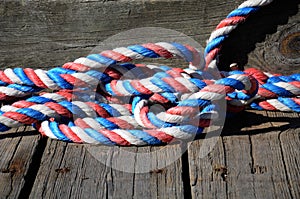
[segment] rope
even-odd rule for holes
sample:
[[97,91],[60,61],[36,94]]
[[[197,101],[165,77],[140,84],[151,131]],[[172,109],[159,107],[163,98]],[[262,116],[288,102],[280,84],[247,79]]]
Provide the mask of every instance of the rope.
[[[25,68],[6,69],[0,72],[0,100],[4,101],[15,100],[11,105],[2,106],[0,113],[0,132],[24,125],[33,125],[43,135],[51,138],[69,142],[128,146],[133,145],[157,145],[169,143],[177,139],[191,139],[201,133],[223,114],[222,101],[227,101],[227,112],[234,113],[239,112],[248,107],[260,110],[275,110],[300,112],[300,74],[285,76],[263,72],[254,68],[239,71],[234,63],[230,72],[221,71],[218,75],[223,78],[217,79],[215,73],[209,69],[217,69],[216,58],[222,43],[234,29],[250,15],[261,7],[271,3],[271,1],[249,0],[242,4],[228,15],[226,19],[222,20],[210,37],[205,52],[206,68],[200,53],[193,47],[176,43],[158,42],[117,48],[79,58],[62,66],[48,70]],[[162,58],[166,59],[177,58],[182,59],[189,63],[189,67],[184,69],[159,66],[129,63],[143,58]]]

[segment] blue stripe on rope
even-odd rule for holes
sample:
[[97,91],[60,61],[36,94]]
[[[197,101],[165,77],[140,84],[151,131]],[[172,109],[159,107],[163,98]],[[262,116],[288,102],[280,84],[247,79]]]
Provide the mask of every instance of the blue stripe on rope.
[[157,73],[156,73],[152,76],[154,77],[159,78],[162,79],[160,78],[172,77],[170,75],[164,72],[159,72]]
[[58,67],[54,68],[48,71],[48,72],[62,74],[74,74],[76,71],[70,69],[60,68],[62,67]]
[[47,74],[49,78],[55,82],[60,88],[67,89],[72,89],[73,87],[72,85],[63,79],[60,75],[60,73],[52,72],[49,71],[45,74]]
[[49,119],[49,117],[40,112],[30,108],[24,108],[16,110],[16,112],[26,115],[39,121],[43,121]]
[[135,67],[137,66],[131,63],[121,63],[120,66],[127,69],[127,70],[131,70],[137,68],[139,67]]
[[190,134],[196,134],[194,135],[200,134],[202,133],[204,128],[200,127],[198,127],[191,125],[184,125],[176,127],[180,129],[180,130]]
[[137,96],[133,98],[132,103],[132,113],[134,113],[134,109],[135,111],[136,105],[143,99],[139,96]]
[[184,45],[174,42],[172,43],[171,44],[177,48],[184,56],[184,59],[189,62],[193,61],[193,55],[191,51],[187,49]]
[[114,60],[106,57],[99,54],[90,54],[92,55],[87,55],[89,56],[85,57],[91,60],[95,61],[106,66],[108,66],[113,65],[117,63],[118,62]]
[[89,128],[85,128],[84,130],[86,134],[96,140],[102,144],[109,145],[116,145],[116,143],[111,141],[111,140],[106,137],[97,131],[93,129]]
[[111,77],[106,74],[99,71],[91,70],[89,71],[87,71],[86,74],[93,77],[97,79],[102,83],[107,83],[111,81],[112,79]]
[[78,117],[82,118],[87,117],[86,113],[82,110],[76,105],[68,101],[64,101],[57,103],[69,110],[70,112]]
[[24,72],[22,68],[14,68],[13,70],[15,74],[19,77],[21,81],[25,83],[26,85],[33,86],[35,85],[27,76]]
[[231,75],[240,74],[241,75],[246,73],[244,71],[234,70],[235,71],[231,71],[227,74]]
[[242,82],[232,78],[223,78],[218,80],[214,83],[216,84],[220,84],[233,87],[239,90],[243,90],[244,88],[244,84]]
[[231,98],[234,99],[244,100],[248,100],[256,95],[257,92],[254,92],[250,95],[247,94],[243,92],[234,92],[226,94]]
[[293,78],[289,76],[279,76],[280,79],[285,82],[290,82],[295,81],[294,78]]
[[160,66],[158,67],[164,71],[172,70],[172,68],[167,66],[166,66],[162,65],[164,66]]
[[62,140],[68,142],[72,142],[72,140],[71,140],[63,134],[59,128],[58,123],[54,121],[55,122],[50,122],[49,125],[49,127],[54,135],[60,140]]
[[198,99],[186,99],[188,100],[180,101],[178,104],[178,106],[182,106],[195,107],[204,107],[212,103],[208,100]]
[[203,89],[206,85],[207,87],[207,84],[199,79],[195,78],[190,78],[189,81],[193,83],[195,85],[200,89]]
[[297,81],[300,81],[300,74],[293,74],[289,76],[291,77]]
[[293,94],[287,90],[286,90],[282,88],[269,83],[265,83],[267,84],[263,84],[261,87],[271,91],[282,97],[288,97],[293,96]]
[[147,116],[149,120],[152,124],[158,128],[169,127],[171,127],[177,124],[174,123],[171,123],[163,121],[157,118],[155,114],[151,112],[147,113]]
[[69,121],[68,123],[68,127],[71,127],[69,128],[76,126],[74,123],[75,122]]
[[300,105],[299,105],[292,100],[291,98],[287,98],[279,97],[278,100],[279,101],[287,106],[291,109],[296,112],[300,112]]
[[6,86],[8,84],[0,80],[0,86]]
[[207,105],[207,106],[203,108],[203,111],[202,109],[200,114],[211,113],[211,112],[216,110],[217,108],[218,107],[214,104],[209,104],[211,105]]
[[131,45],[133,46],[128,46],[127,48],[144,56],[144,57],[155,58],[161,57],[153,51],[144,47],[140,45]]
[[157,145],[162,144],[162,142],[156,138],[143,131],[139,130],[128,130],[128,132],[129,132],[134,136],[147,143],[148,144],[153,145]]
[[131,94],[134,95],[141,95],[141,93],[136,90],[131,84],[130,81],[126,80],[124,80],[122,86],[123,84],[123,86],[126,90],[127,91]]
[[113,117],[117,117],[121,116],[121,113],[116,109],[108,104],[104,103],[100,103],[99,105],[103,108]]
[[33,96],[29,98],[25,101],[41,104],[44,104],[48,102],[57,102],[51,99],[40,96]]
[[39,88],[28,86],[16,84],[11,84],[6,87],[11,88],[13,88],[20,91],[27,93],[38,92],[43,89]]
[[224,35],[217,37],[212,40],[212,41],[208,43],[206,47],[204,52],[205,56],[212,50],[217,47],[221,45],[222,42],[226,39],[227,35]]
[[254,102],[250,104],[250,107],[257,110],[264,110],[262,107],[257,104],[257,103]]
[[[216,106],[217,107],[216,105],[212,104],[210,105],[209,105],[203,108],[199,114],[199,117],[202,119],[213,119],[212,116],[214,114],[219,114],[217,113],[213,113],[217,110]],[[208,117],[209,116],[211,117]]]
[[234,10],[226,16],[228,17],[226,18],[229,18],[237,16],[243,16],[248,15],[259,10],[259,7],[244,7],[246,8],[241,8]]
[[107,91],[110,95],[115,96],[117,95],[113,92],[113,91],[111,87],[110,83],[106,84],[105,83],[105,87],[106,93]]
[[8,131],[8,130],[12,128],[8,127],[5,125],[1,123],[0,124],[0,131],[3,132]]
[[119,126],[110,121],[106,119],[101,117],[98,117],[94,119],[96,120],[96,121],[103,126],[109,130],[118,129],[119,127]]
[[289,82],[294,81],[294,79],[288,76],[272,76],[274,77],[270,77],[267,81],[267,83],[271,83],[284,82]]
[[162,80],[158,78],[154,77],[152,78],[151,78],[150,82],[160,88],[165,92],[176,92],[175,89],[170,86]]
[[173,93],[165,92],[160,94],[167,99],[172,103],[177,103],[178,101],[178,97]]

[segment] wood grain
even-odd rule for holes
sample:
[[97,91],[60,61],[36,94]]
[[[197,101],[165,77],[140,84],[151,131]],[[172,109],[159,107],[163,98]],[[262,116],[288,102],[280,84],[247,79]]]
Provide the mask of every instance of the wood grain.
[[[82,145],[68,144],[51,140],[49,140],[32,190],[30,198],[132,198],[139,198],[143,197],[150,198],[183,198],[183,189],[181,172],[182,172],[180,155],[176,162],[171,162],[165,167],[165,163],[175,155],[181,154],[181,148],[177,145],[169,146],[161,153],[155,153],[150,147],[134,148],[136,147],[127,148],[96,146],[89,148]],[[155,150],[162,150],[163,147],[156,147]],[[124,150],[129,152],[133,155],[128,155]],[[142,159],[141,155],[146,158]],[[149,155],[143,156],[148,153]]]
[[225,198],[227,193],[226,191],[227,171],[227,167],[225,161],[225,152],[223,146],[222,139],[219,137],[210,137],[210,138],[198,140],[191,143],[188,150],[189,157],[190,179],[190,183],[192,195],[193,198]]
[[[21,194],[26,194],[27,189],[31,182],[28,181],[34,181],[34,176],[29,176],[35,172],[31,170],[35,168],[35,167],[32,163],[39,152],[40,149],[39,144],[41,142],[40,137],[37,133],[32,131],[32,128],[20,128],[16,129],[12,129],[8,132],[1,134],[0,141],[1,148],[0,149],[0,159],[1,157],[0,166],[0,198],[17,198]],[[20,136],[23,134],[25,136]]]
[[[221,0],[209,1],[205,0],[171,1],[104,1],[84,0],[34,1],[5,1],[0,4],[0,39],[1,43],[0,54],[0,68],[21,66],[32,67],[46,67],[59,65],[88,54],[106,39],[120,32],[136,28],[151,27],[160,27],[178,31],[199,42],[204,48],[206,39],[221,19],[242,2],[242,0],[225,2]],[[236,31],[232,35],[223,46],[222,56],[219,57],[221,70],[225,68],[232,62],[237,62],[240,66],[257,67],[270,71],[290,73],[299,71],[299,19],[299,5],[297,0],[278,0],[270,6],[263,9],[252,17]],[[166,41],[172,36],[161,38]]]
[[[300,122],[299,115],[294,113],[287,113],[256,111],[248,111],[234,118],[227,120],[221,137],[217,135],[206,139],[194,141],[189,148],[189,156],[190,176],[193,198],[215,198],[218,196],[232,198],[273,198],[277,197],[286,198],[297,198],[299,191],[299,175],[295,173],[299,168],[297,155],[299,150],[298,144],[299,140],[299,126]],[[210,152],[205,158],[200,157],[201,146],[212,138],[219,141],[210,143]],[[219,165],[218,167],[213,165]]]

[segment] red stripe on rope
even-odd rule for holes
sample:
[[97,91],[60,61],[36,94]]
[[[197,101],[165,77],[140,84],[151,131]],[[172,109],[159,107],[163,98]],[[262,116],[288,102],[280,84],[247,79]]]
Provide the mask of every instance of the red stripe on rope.
[[4,71],[0,71],[0,77],[1,81],[2,81],[9,84],[13,84],[13,82],[5,75]]
[[111,116],[104,108],[97,104],[92,102],[86,102],[86,104],[90,106],[97,114],[99,117],[106,118],[111,117]]
[[143,94],[148,95],[152,94],[152,91],[151,91],[145,87],[137,80],[132,80],[130,83],[137,91]]
[[142,44],[142,46],[149,49],[153,51],[160,56],[168,59],[169,58],[173,57],[173,54],[164,48],[158,45],[152,43],[148,43],[146,44]]
[[73,117],[73,115],[69,110],[57,103],[52,102],[49,102],[45,103],[45,105],[46,106],[51,109],[53,110],[60,115],[64,117],[71,118]]
[[59,128],[65,136],[71,140],[76,143],[83,143],[83,141],[70,129],[67,125],[63,124],[61,124],[60,126],[59,124]]
[[246,19],[248,17],[242,16],[236,16],[234,17],[226,18],[221,21],[217,26],[216,29],[218,29],[222,28],[226,26],[237,25],[235,24],[243,23]]
[[173,78],[169,77],[165,77],[167,78],[162,78],[162,80],[172,87],[178,92],[183,93],[189,93],[190,91],[190,90],[180,83]]
[[19,101],[18,101],[12,104],[12,106],[16,107],[17,108],[27,108],[33,105],[35,105],[35,103],[23,100]]
[[151,129],[156,128],[150,121],[147,116],[148,111],[149,113],[149,109],[146,105],[145,107],[142,107],[139,114],[141,120],[146,128],[150,128]]
[[270,91],[267,89],[260,87],[258,90],[257,94],[263,97],[268,98],[277,98],[278,96],[277,94],[271,91]]
[[26,75],[37,87],[44,88],[48,88],[41,80],[37,75],[33,69],[29,68],[26,68],[23,70]]
[[88,67],[82,64],[71,62],[67,62],[69,63],[65,63],[62,67],[63,68],[73,70],[80,72],[84,72],[90,70],[90,67]]
[[39,122],[39,121],[26,115],[16,112],[6,112],[1,116],[4,116],[16,121],[20,122],[20,123],[29,125]]
[[110,50],[106,50],[106,51],[101,52],[101,56],[102,55],[109,58],[114,60],[118,62],[129,62],[133,60],[131,58],[124,55],[120,53]]
[[118,118],[112,117],[110,118],[106,118],[106,119],[120,127],[122,129],[132,129],[135,127],[124,120]]
[[263,109],[270,110],[275,110],[273,111],[277,110],[276,107],[273,106],[266,101],[261,101],[263,102],[259,102],[259,107],[260,105]]
[[102,130],[102,128],[99,132],[103,134],[106,137],[112,141],[118,144],[119,145],[126,146],[130,146],[131,144],[119,135],[112,131],[108,130]]
[[174,138],[174,137],[165,133],[161,131],[155,130],[142,130],[148,133],[150,135],[157,138],[159,140],[165,143],[170,143]]

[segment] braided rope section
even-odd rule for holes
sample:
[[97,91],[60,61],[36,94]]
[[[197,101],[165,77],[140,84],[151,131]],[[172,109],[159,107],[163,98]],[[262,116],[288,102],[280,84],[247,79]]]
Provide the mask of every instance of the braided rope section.
[[[190,140],[204,131],[205,128],[218,123],[219,119],[226,112],[222,108],[222,104],[227,103],[227,113],[237,113],[248,107],[258,109],[300,112],[300,74],[285,76],[277,74],[272,74],[251,68],[244,71],[234,70],[227,72],[219,72],[220,79],[216,79],[214,74],[210,73],[206,68],[217,68],[215,59],[223,41],[238,24],[244,22],[248,15],[258,10],[259,7],[269,4],[272,1],[250,0],[245,2],[237,9],[230,13],[217,27],[209,39],[205,52],[207,67],[202,64],[204,58],[199,51],[191,46],[177,43],[160,42],[143,44],[117,48],[79,58],[62,66],[47,70],[27,68],[8,68],[0,72],[0,101],[15,101],[9,105],[2,106],[0,112],[0,132],[24,125],[33,125],[41,134],[51,138],[69,142],[128,146],[133,145],[159,145],[169,143],[177,139]],[[134,64],[134,60],[145,58],[161,58],[168,59],[177,58],[185,60],[188,64],[188,68],[173,68],[165,66]]]

